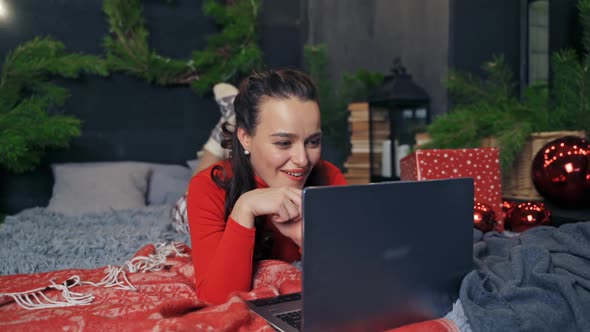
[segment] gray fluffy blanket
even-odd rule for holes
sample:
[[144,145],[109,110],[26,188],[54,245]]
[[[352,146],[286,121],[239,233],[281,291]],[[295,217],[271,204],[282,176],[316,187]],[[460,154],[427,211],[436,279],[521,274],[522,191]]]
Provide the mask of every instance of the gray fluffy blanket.
[[465,277],[461,286],[460,299],[473,331],[590,331],[590,221],[572,224],[566,224],[558,228],[548,227],[539,227],[531,229],[514,237],[508,237],[494,232],[486,234],[482,240],[474,244],[474,257],[476,269]]
[[4,224],[0,224],[0,275],[42,272],[70,268],[95,268],[108,265],[120,265],[131,258],[140,249],[147,244],[153,244],[173,241],[181,241],[190,245],[189,236],[175,231],[171,225],[171,206],[150,206],[135,210],[114,211],[98,214],[89,214],[78,217],[70,217],[51,212],[44,208],[34,208],[25,210],[16,215],[7,217]]

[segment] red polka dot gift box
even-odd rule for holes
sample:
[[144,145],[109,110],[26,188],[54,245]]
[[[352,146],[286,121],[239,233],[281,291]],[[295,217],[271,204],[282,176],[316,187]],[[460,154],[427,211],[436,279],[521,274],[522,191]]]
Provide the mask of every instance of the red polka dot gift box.
[[497,148],[475,148],[471,149],[431,149],[417,150],[400,160],[400,180],[425,180],[469,177],[474,179],[475,195],[474,200],[489,205],[494,211],[496,218],[495,230],[502,232],[504,228],[503,222],[504,214],[502,209],[501,180],[499,153]]

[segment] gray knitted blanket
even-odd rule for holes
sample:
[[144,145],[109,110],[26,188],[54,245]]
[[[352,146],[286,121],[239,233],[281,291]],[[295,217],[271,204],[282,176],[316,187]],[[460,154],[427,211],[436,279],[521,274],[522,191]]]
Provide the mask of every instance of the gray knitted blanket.
[[42,272],[72,268],[95,268],[108,265],[121,265],[145,245],[173,241],[181,241],[190,245],[189,236],[175,231],[171,224],[171,206],[164,205],[160,206],[149,206],[141,209],[120,211],[111,211],[99,214],[89,214],[78,217],[70,217],[51,212],[44,208],[34,208],[25,210],[13,216],[7,216],[5,222],[0,225],[0,275],[23,274]]
[[474,244],[474,261],[476,269],[465,277],[461,286],[460,297],[463,308],[474,331],[590,331],[590,221],[571,224],[566,224],[558,228],[550,227],[539,227],[531,229],[517,236],[511,237],[493,232],[487,233],[482,240]]

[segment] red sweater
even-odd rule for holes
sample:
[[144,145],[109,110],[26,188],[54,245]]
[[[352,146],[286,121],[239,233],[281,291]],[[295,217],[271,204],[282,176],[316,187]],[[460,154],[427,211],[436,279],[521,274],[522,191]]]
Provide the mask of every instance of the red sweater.
[[[242,226],[230,217],[226,221],[224,217],[226,191],[215,184],[210,175],[213,166],[222,165],[231,177],[231,164],[226,160],[211,166],[193,177],[188,187],[187,210],[193,252],[192,256],[195,270],[197,294],[200,299],[216,304],[224,303],[232,292],[251,290],[255,228],[249,229]],[[282,235],[270,221],[266,225],[272,229],[273,240],[272,257],[290,262],[301,259],[299,248],[292,240]],[[343,175],[337,167],[326,161],[320,161],[316,167],[324,167],[328,185],[345,185],[346,181]],[[256,177],[257,188],[264,188],[268,187],[261,179]]]

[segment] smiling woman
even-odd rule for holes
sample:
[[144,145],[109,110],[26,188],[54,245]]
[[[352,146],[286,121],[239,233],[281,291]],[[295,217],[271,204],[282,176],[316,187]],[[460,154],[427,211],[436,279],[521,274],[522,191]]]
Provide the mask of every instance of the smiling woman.
[[215,303],[223,303],[232,292],[251,290],[253,261],[272,258],[292,262],[301,259],[302,232],[301,198],[302,189],[309,185],[341,185],[346,183],[344,177],[337,167],[326,161],[320,160],[322,134],[317,90],[313,81],[304,73],[294,70],[279,70],[252,74],[243,81],[234,102],[236,117],[235,127],[225,126],[224,130],[227,137],[223,145],[231,151],[229,159],[216,164],[198,174],[192,179],[188,192],[188,216],[193,249],[201,254],[193,256],[198,294],[200,299]]
[[249,134],[245,128],[238,128],[237,135],[241,144],[250,155],[250,161],[256,174],[262,178],[269,186],[274,187],[286,186],[301,189],[310,171],[319,162],[321,151],[321,134],[320,115],[318,104],[314,101],[303,101],[296,97],[290,97],[286,99],[268,99],[262,102],[260,106],[259,118],[255,133]]

